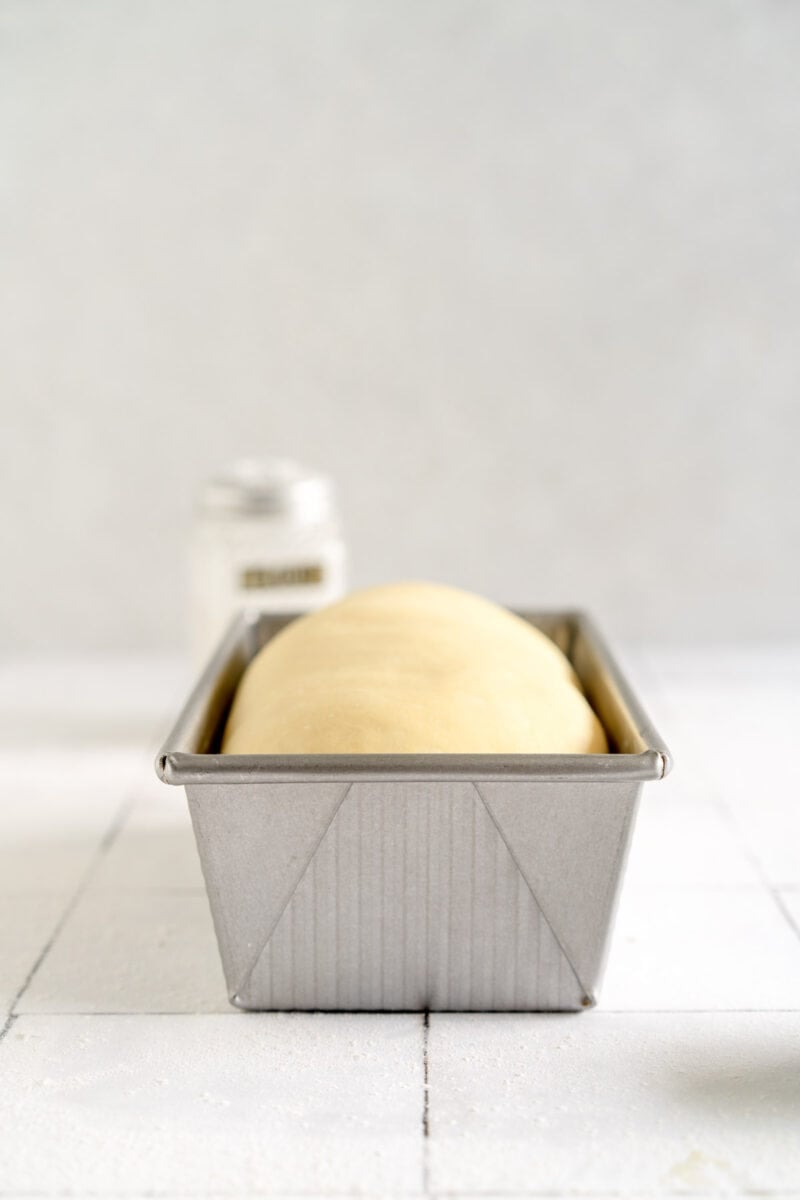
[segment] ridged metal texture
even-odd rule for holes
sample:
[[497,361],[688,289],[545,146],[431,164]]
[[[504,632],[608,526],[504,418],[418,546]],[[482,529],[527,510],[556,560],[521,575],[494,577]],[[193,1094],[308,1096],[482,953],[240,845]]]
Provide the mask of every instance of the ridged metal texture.
[[383,756],[379,758],[222,756],[214,752],[230,699],[245,663],[284,619],[244,618],[229,635],[198,686],[156,765],[163,779],[185,783],[231,1001],[243,1008],[353,1010],[575,1010],[595,1004],[642,778],[661,776],[669,765],[666,751],[585,618],[562,615],[535,620],[568,649],[590,698],[605,722],[618,753],[593,756]]

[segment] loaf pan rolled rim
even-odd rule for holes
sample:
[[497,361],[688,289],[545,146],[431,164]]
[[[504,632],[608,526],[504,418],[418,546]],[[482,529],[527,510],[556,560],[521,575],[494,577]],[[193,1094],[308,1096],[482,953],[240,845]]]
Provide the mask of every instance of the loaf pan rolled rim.
[[263,642],[299,614],[267,615],[245,610],[235,617],[199,679],[156,758],[156,774],[169,785],[271,781],[397,780],[418,781],[465,778],[481,782],[513,780],[654,780],[664,777],[672,766],[670,754],[591,619],[582,611],[562,611],[518,614],[540,629],[561,631],[562,646],[613,742],[628,748],[605,754],[527,754],[235,755],[219,754],[215,749],[234,691],[244,670]]

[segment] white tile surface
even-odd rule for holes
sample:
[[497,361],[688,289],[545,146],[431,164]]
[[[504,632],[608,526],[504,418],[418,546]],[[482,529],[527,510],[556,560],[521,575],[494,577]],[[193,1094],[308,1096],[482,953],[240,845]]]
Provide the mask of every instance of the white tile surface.
[[626,877],[629,885],[683,885],[758,884],[760,877],[757,868],[730,816],[718,806],[709,801],[696,786],[689,786],[680,767],[676,773],[659,782],[658,787],[644,788],[632,841]]
[[418,1016],[252,1014],[227,1020],[211,1016],[167,1017],[25,1017],[17,1019],[2,1045],[5,1086],[0,1091],[0,1129],[24,1130],[24,1135],[0,1140],[0,1179],[8,1191],[140,1194],[152,1192],[245,1194],[285,1192],[416,1192],[421,1185],[422,1024]]
[[[665,782],[645,789],[600,1008],[579,1017],[526,1016],[432,1017],[427,1041],[429,1139],[423,1143],[423,1031],[420,1017],[252,1016],[229,1007],[182,790],[161,786],[125,712],[146,726],[145,675],[133,676],[122,718],[109,711],[99,729],[126,737],[92,745],[92,709],[127,691],[122,674],[108,688],[98,667],[78,713],[50,743],[40,725],[30,737],[36,755],[0,748],[0,1016],[14,998],[74,896],[78,900],[31,980],[0,1047],[0,1199],[61,1194],[169,1198],[344,1195],[414,1196],[437,1190],[450,1196],[632,1197],[761,1193],[777,1199],[800,1192],[797,1127],[800,1117],[800,883],[795,883],[797,789],[778,749],[792,737],[791,660],[714,656],[644,655],[637,658],[636,675],[676,754],[676,772]],[[24,694],[31,716],[36,698],[32,684]]]
[[18,1011],[57,1013],[155,1013],[230,1012],[206,896],[201,893],[110,892],[93,888],[81,898],[21,1001]]
[[121,798],[112,792],[87,788],[42,790],[28,786],[7,790],[3,786],[0,802],[0,892],[26,892],[36,894],[46,890],[68,896],[74,892],[98,854],[103,839],[109,834],[122,808]]
[[694,787],[726,807],[743,846],[747,847],[763,876],[776,886],[800,883],[800,759],[786,750],[795,744],[800,716],[800,655],[791,647],[785,651],[738,652],[651,652],[654,674],[665,697],[665,709],[669,719],[671,743],[682,774],[692,778]]
[[66,750],[62,753],[44,747],[28,754],[0,750],[0,891],[49,891],[72,894],[123,810],[141,758],[141,752],[97,746],[94,750]]
[[759,779],[755,770],[751,789],[745,792],[728,792],[725,797],[743,840],[752,847],[752,852],[766,879],[774,886],[799,885],[800,878],[800,782],[776,776],[772,781]]
[[432,1189],[450,1192],[491,1191],[660,1195],[682,1193],[795,1190],[800,1180],[800,1138],[796,1137],[800,1100],[800,1014],[676,1014],[625,1015],[598,1013],[587,1017],[458,1015],[431,1018],[429,1068],[431,1111],[429,1162]]
[[15,998],[54,931],[64,908],[63,898],[56,894],[44,892],[38,895],[0,893],[0,1027],[8,1013]]
[[101,771],[112,756],[135,764],[144,758],[157,735],[159,726],[169,720],[189,683],[187,665],[176,657],[141,654],[127,655],[67,656],[55,653],[0,661],[0,753],[23,753],[29,769],[38,773],[48,760],[80,761]]
[[800,941],[771,895],[760,887],[651,887],[632,887],[624,890],[601,999],[604,1008],[614,1010],[703,1010],[800,1009]]
[[119,833],[93,876],[93,885],[99,887],[167,890],[180,889],[203,889],[204,883],[184,790],[159,784],[159,797],[138,801],[133,805]]

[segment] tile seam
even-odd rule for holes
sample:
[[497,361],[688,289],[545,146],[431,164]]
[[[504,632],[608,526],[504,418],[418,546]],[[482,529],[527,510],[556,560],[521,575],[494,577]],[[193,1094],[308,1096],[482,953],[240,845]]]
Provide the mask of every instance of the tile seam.
[[422,1186],[424,1195],[429,1195],[430,1169],[428,1144],[430,1137],[430,1096],[429,1073],[430,1060],[429,1055],[430,1014],[427,1010],[423,1015],[422,1032],[423,1103],[422,1116],[422,1133],[423,1137],[422,1154]]
[[94,852],[73,893],[55,924],[50,934],[13,999],[10,1011],[13,1016],[17,1016],[17,1006],[27,991],[80,901],[86,892],[93,876],[113,845],[134,805],[135,801],[134,797],[128,795],[120,804]]

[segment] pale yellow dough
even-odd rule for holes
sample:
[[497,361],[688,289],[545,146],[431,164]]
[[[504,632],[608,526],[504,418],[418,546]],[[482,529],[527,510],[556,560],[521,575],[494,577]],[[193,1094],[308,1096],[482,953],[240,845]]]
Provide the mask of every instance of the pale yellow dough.
[[602,753],[608,750],[604,731],[581,691],[568,660],[549,638],[505,609],[470,593],[430,583],[399,583],[360,591],[329,607],[293,622],[261,650],[247,669],[238,687],[224,734],[222,753],[234,754],[551,753]]

